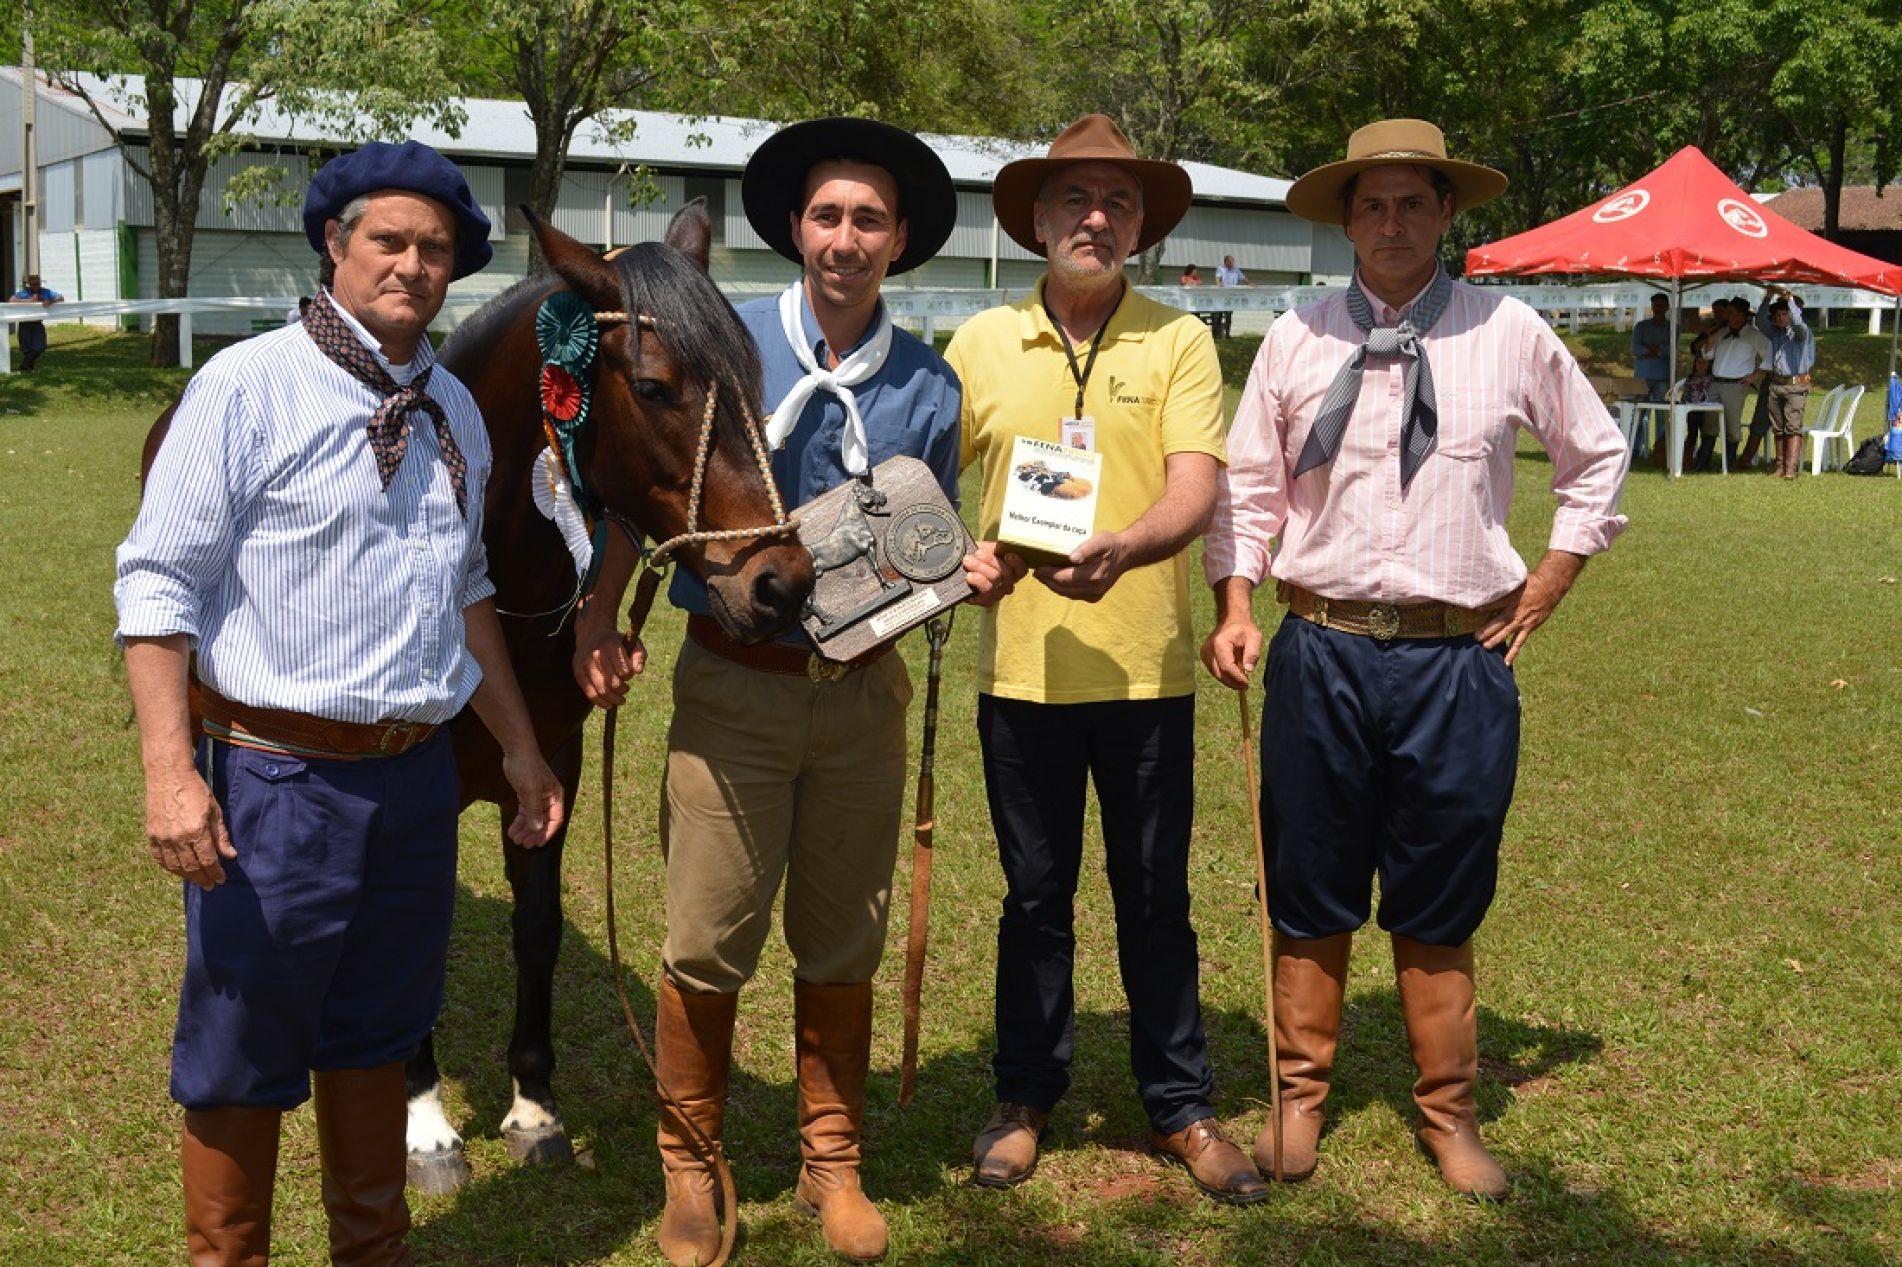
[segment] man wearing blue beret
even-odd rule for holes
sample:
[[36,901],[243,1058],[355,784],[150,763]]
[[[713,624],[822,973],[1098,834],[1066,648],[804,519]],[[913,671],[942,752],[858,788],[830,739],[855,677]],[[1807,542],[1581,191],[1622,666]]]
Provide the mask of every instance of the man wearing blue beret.
[[483,493],[492,458],[483,421],[468,390],[435,361],[426,332],[453,281],[489,262],[488,223],[456,167],[426,145],[372,143],[323,167],[310,186],[303,218],[325,282],[302,322],[221,351],[189,383],[151,468],[138,518],[119,552],[115,597],[145,769],[148,847],[161,867],[184,880],[186,952],[172,1060],[171,1095],[185,1109],[182,1156],[188,1249],[196,1267],[266,1263],[281,1113],[314,1098],[332,1262],[373,1267],[407,1264],[404,1065],[437,1018],[453,904],[459,793],[447,722],[470,703],[501,744],[520,810],[508,832],[524,847],[545,844],[562,820],[561,789],[540,754],[497,622],[482,541]]

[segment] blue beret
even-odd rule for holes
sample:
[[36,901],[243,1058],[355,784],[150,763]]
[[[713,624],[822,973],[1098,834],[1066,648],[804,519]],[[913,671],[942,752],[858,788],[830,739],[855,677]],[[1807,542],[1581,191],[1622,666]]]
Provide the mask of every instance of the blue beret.
[[325,224],[339,217],[353,199],[379,190],[394,189],[415,193],[435,200],[451,211],[456,223],[456,259],[452,280],[467,276],[488,265],[493,253],[489,242],[490,222],[476,202],[461,171],[432,147],[412,139],[399,145],[372,141],[353,152],[328,161],[310,183],[302,214],[308,240],[319,254],[326,253]]

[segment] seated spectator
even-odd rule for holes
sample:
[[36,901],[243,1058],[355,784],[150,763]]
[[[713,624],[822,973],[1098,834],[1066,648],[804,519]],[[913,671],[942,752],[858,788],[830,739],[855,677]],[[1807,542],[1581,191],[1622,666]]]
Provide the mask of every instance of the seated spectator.
[[1185,266],[1178,279],[1178,286],[1190,287],[1203,285],[1196,265],[1190,263]]
[[1237,265],[1233,255],[1224,255],[1222,264],[1217,269],[1216,280],[1218,287],[1236,287],[1248,284],[1246,276]]

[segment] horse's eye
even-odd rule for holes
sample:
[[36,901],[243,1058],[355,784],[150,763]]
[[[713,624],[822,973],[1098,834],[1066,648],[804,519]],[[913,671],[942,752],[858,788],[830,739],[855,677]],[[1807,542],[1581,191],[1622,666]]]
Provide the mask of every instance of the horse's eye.
[[672,394],[663,382],[650,378],[637,378],[633,385],[636,395],[646,402],[659,405],[670,404],[673,400]]

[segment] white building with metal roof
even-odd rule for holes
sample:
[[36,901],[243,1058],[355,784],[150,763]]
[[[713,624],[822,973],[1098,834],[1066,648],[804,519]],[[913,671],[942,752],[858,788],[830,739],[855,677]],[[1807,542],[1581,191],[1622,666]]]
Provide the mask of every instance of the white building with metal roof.
[[[572,145],[553,220],[563,231],[598,248],[658,238],[674,208],[703,196],[714,216],[714,278],[730,291],[775,289],[790,280],[792,266],[764,247],[744,218],[738,176],[754,149],[779,125],[757,120],[617,110],[600,125],[583,124]],[[157,294],[151,188],[119,151],[119,141],[140,154],[147,134],[138,77],[82,78],[99,111],[40,75],[36,101],[41,271],[47,284],[75,299],[155,298]],[[314,286],[315,265],[300,224],[301,195],[311,172],[311,155],[349,147],[349,137],[266,106],[241,128],[246,148],[217,160],[208,173],[197,217],[190,288],[193,296],[296,295]],[[1285,210],[1286,180],[1190,162],[1195,204],[1164,246],[1162,270],[1169,277],[1190,261],[1210,280],[1223,255],[1233,255],[1252,283],[1281,285],[1343,280],[1351,270],[1351,253],[1343,234],[1299,220]],[[500,290],[524,274],[527,229],[516,207],[527,199],[534,130],[520,101],[470,98],[458,101],[467,119],[456,136],[425,123],[412,133],[456,160],[494,226],[495,263],[456,287],[464,297]],[[958,222],[944,250],[932,262],[890,283],[907,289],[1025,287],[1043,264],[998,231],[990,206],[989,188],[997,168],[1042,147],[988,138],[928,136],[959,188]],[[22,75],[17,67],[0,67],[0,279],[17,284],[22,250]],[[231,203],[226,189],[241,170],[275,168],[286,199]],[[201,83],[178,81],[180,117],[196,106]],[[636,204],[628,173],[639,170],[653,199]],[[229,317],[229,333],[246,327],[245,318]],[[211,319],[199,328],[208,333],[225,328]]]

